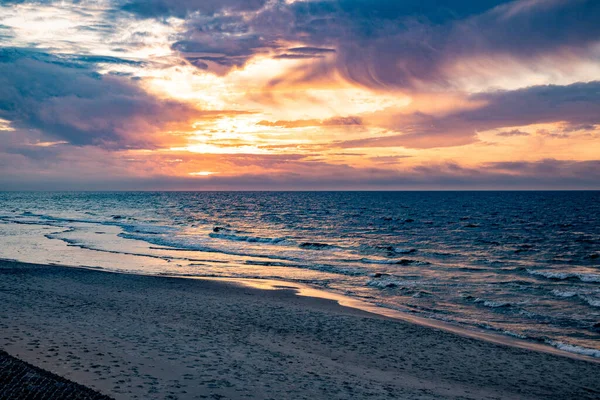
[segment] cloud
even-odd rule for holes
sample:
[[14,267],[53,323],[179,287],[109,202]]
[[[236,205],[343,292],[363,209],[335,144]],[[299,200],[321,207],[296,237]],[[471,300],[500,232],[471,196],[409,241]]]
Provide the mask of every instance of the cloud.
[[579,161],[569,160],[546,159],[535,162],[524,162],[520,161],[510,162],[491,162],[484,165],[485,170],[522,176],[563,180],[569,179],[582,180],[598,180],[600,184],[600,160]]
[[213,14],[224,11],[233,12],[239,12],[254,11],[263,7],[267,0],[130,0],[123,3],[121,9],[135,14],[143,18],[158,17],[162,18],[171,17],[185,18],[188,14],[198,12],[204,14]]
[[335,49],[328,48],[310,47],[294,47],[296,48],[291,48],[287,49],[288,52],[298,54],[312,55],[319,54],[335,53]]
[[273,58],[278,59],[293,59],[297,60],[306,59],[310,59],[323,58],[324,56],[320,54],[298,54],[282,53],[284,54],[279,54],[273,57]]
[[[537,72],[545,68],[558,68],[573,76],[570,66],[580,61],[594,59],[592,47],[600,42],[600,2],[593,0],[482,0],[478,1],[390,0],[315,0],[309,1],[221,0],[114,0],[113,7],[140,18],[155,18],[166,23],[169,16],[185,19],[171,47],[199,69],[226,75],[231,69],[243,67],[250,60],[259,55],[305,62],[293,73],[273,78],[273,85],[285,84],[288,78],[294,81],[308,81],[334,75],[343,77],[351,82],[373,88],[413,90],[456,87],[459,80],[474,74],[476,68],[468,63],[475,59],[492,69],[494,61],[503,65],[520,65]],[[122,15],[113,10],[110,15]],[[24,1],[12,1],[7,4],[20,3]]]
[[496,133],[496,136],[505,137],[525,136],[529,136],[529,133],[516,129],[512,129],[514,130],[506,131],[501,131]]
[[[470,1],[438,0],[111,0],[95,1],[6,0],[0,7],[0,75],[0,184],[12,187],[57,187],[57,183],[74,188],[179,188],[280,189],[505,188],[599,188],[598,161],[544,159],[535,162],[515,161],[520,155],[563,158],[594,158],[600,123],[600,82],[592,81],[598,65],[600,2],[591,0],[492,0]],[[524,136],[535,130],[527,140],[495,140],[495,151],[487,151],[478,134],[485,131],[500,137]],[[214,110],[229,103],[254,115],[236,118],[245,111]],[[430,163],[432,159],[451,160],[459,151],[467,160]],[[189,172],[214,171],[214,176],[189,177]],[[391,147],[413,148],[409,158]],[[210,154],[252,152],[260,154]],[[566,86],[544,84],[569,82]]]
[[567,124],[569,125],[563,127],[563,131],[565,132],[586,131],[593,131],[598,129],[598,126],[594,124],[586,123],[582,123],[584,124]]
[[473,101],[487,101],[487,105],[476,110],[468,111],[459,114],[466,120],[479,124],[488,129],[505,126],[521,126],[536,123],[564,121],[573,124],[595,124],[600,123],[600,114],[597,112],[600,106],[600,81],[577,83],[565,86],[549,85],[535,86],[513,91],[501,91],[472,95]]
[[[210,1],[197,3],[190,1],[175,2],[169,8],[160,1],[153,1],[143,6],[143,10],[154,10],[155,3],[163,5],[147,15],[172,15],[175,9],[185,10],[187,29],[173,47],[192,61],[205,60],[216,64],[220,69],[207,64],[208,68],[224,74],[233,67],[241,67],[257,55],[275,53],[275,58],[305,59],[308,64],[304,69],[305,81],[315,76],[311,68],[334,70],[350,82],[379,89],[415,89],[424,87],[451,87],[455,85],[456,66],[469,59],[503,57],[526,65],[551,58],[564,64],[592,57],[591,46],[600,42],[600,3],[594,0],[529,0],[505,1],[493,0],[477,1],[357,0],[274,2],[249,2],[244,10],[233,0],[222,4]],[[278,84],[285,82],[285,75],[273,81]],[[286,43],[302,43],[290,48]],[[200,13],[188,15],[192,8]]]
[[[500,91],[470,95],[469,101],[484,105],[439,116],[418,112],[408,114],[386,111],[365,118],[367,123],[374,123],[399,134],[338,142],[337,146],[346,148],[403,146],[413,148],[428,148],[458,146],[476,142],[477,132],[509,127],[525,126],[535,124],[558,122],[565,122],[569,125],[590,127],[600,123],[600,81],[585,83],[580,83],[564,86],[549,85],[537,86],[511,91]],[[519,130],[508,131],[513,134]]]
[[14,34],[11,28],[8,26],[1,24],[0,25],[0,40],[7,41],[13,38],[14,38]]
[[335,49],[328,48],[312,47],[297,47],[293,48],[287,48],[285,53],[274,56],[275,59],[313,59],[324,58],[326,55],[336,53]]
[[[0,168],[8,173],[0,175],[0,185],[7,190],[39,189],[44,190],[262,190],[353,190],[357,189],[388,190],[420,189],[425,190],[448,189],[519,189],[529,190],[558,189],[600,189],[600,160],[583,161],[547,159],[531,162],[509,162],[485,163],[472,167],[466,167],[454,162],[420,164],[413,166],[394,163],[394,169],[384,168],[382,163],[376,167],[359,168],[317,161],[313,162],[302,155],[277,156],[237,155],[233,158],[214,155],[181,156],[173,162],[173,155],[164,156],[163,161],[153,158],[152,163],[162,164],[162,168],[151,169],[151,173],[142,175],[136,174],[150,165],[143,159],[130,161],[141,165],[134,171],[126,160],[112,157],[110,152],[101,149],[87,147],[79,154],[64,152],[49,160],[44,157],[33,159],[0,153]],[[200,162],[192,171],[209,171],[215,173],[209,176],[175,176],[163,174],[170,167],[175,168]],[[232,174],[219,172],[218,168],[232,166],[245,169],[246,173]],[[268,172],[258,170],[254,167],[269,168]]]
[[102,76],[96,73],[93,67],[98,58],[79,58],[77,64],[46,53],[16,49],[2,48],[0,52],[0,118],[10,121],[13,127],[21,129],[37,129],[58,140],[63,140],[75,145],[94,145],[109,148],[153,148],[166,139],[164,131],[182,129],[193,120],[202,116],[202,112],[186,104],[171,100],[158,99],[142,90],[131,79],[115,76]]
[[[591,45],[600,41],[600,3],[593,0],[566,1],[562,0],[539,1],[523,0],[501,4],[497,2],[450,2],[432,5],[428,10],[426,2],[368,1],[341,2],[341,9],[324,13],[328,17],[320,16],[325,23],[300,30],[316,43],[326,43],[338,50],[335,67],[347,80],[370,87],[414,89],[423,86],[449,87],[454,85],[451,67],[465,59],[477,57],[504,57],[527,64],[535,61],[537,57],[557,56],[565,62],[561,53],[567,52],[572,56],[585,57]],[[569,34],[557,34],[558,30]],[[342,6],[352,4],[353,8]]]
[[394,156],[383,156],[369,157],[369,161],[370,160],[376,163],[385,164],[387,165],[400,163],[403,159],[410,158],[413,156],[405,155],[396,155]]
[[318,126],[360,126],[364,124],[361,118],[357,116],[348,116],[346,117],[334,117],[323,120],[312,119],[308,120],[301,120],[289,121],[281,120],[273,122],[264,120],[258,122],[257,125],[273,127],[292,128],[296,128]]

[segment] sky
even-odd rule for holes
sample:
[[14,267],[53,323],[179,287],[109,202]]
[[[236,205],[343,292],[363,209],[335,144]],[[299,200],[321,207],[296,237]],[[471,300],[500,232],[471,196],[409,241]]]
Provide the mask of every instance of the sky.
[[0,0],[0,190],[319,190],[600,189],[600,1],[594,0],[185,0]]

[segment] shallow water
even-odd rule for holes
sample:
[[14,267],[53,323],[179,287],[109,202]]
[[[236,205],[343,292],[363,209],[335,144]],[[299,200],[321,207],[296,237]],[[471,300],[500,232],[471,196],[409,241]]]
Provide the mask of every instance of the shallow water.
[[481,328],[554,345],[566,350],[600,357],[600,192],[184,192],[54,193],[0,193],[0,257],[22,261],[92,267],[151,274],[272,279],[301,283],[358,298],[373,304],[461,325]]

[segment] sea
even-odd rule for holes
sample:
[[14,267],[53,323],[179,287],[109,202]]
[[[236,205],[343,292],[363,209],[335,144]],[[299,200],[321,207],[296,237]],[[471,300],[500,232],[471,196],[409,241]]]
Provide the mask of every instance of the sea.
[[246,278],[296,283],[350,297],[383,309],[391,309],[469,329],[490,331],[593,357],[600,357],[600,192],[483,191],[479,192],[405,192],[0,192],[0,258],[26,262],[83,267],[119,272],[187,277]]

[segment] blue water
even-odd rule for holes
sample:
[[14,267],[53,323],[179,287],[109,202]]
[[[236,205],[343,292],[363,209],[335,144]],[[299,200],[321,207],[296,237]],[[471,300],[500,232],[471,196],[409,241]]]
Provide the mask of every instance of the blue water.
[[24,261],[86,266],[139,273],[274,279],[302,283],[362,299],[367,302],[461,325],[543,342],[575,352],[600,357],[600,192],[152,192],[118,193],[58,192],[54,193],[0,193],[0,257]]

